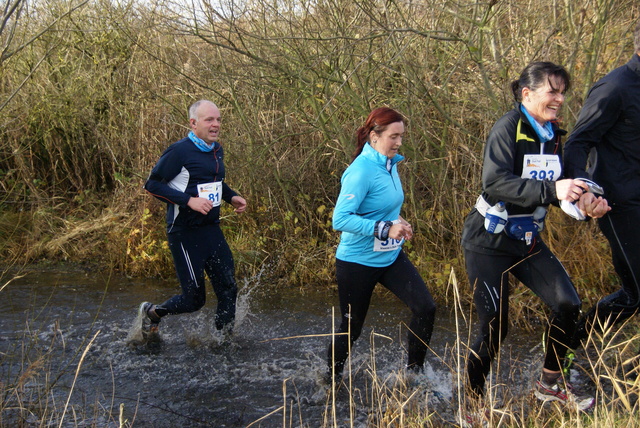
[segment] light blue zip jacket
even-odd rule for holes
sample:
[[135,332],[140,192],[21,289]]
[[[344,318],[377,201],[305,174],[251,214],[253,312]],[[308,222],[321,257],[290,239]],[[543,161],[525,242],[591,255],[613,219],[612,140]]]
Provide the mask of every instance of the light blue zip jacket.
[[402,247],[390,251],[374,251],[374,229],[377,221],[393,221],[398,219],[404,199],[404,195],[396,164],[405,158],[397,153],[390,161],[391,171],[387,170],[388,158],[378,152],[367,142],[364,146],[362,152],[344,172],[341,181],[341,189],[333,215],[333,228],[342,232],[335,258],[348,262],[352,262],[374,267],[385,267],[391,265],[396,259]]

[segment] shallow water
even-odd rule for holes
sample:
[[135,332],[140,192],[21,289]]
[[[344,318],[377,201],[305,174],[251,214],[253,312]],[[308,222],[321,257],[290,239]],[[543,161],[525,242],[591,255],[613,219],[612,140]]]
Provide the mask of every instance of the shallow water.
[[[119,416],[131,426],[144,427],[292,427],[349,426],[364,427],[383,417],[393,402],[381,403],[373,391],[401,386],[408,408],[429,413],[443,424],[452,419],[457,403],[456,324],[449,308],[440,307],[424,375],[408,380],[401,375],[406,358],[404,344],[409,311],[393,296],[382,291],[374,296],[362,337],[356,342],[353,353],[353,394],[338,393],[335,405],[319,382],[326,369],[325,357],[333,320],[338,321],[337,294],[326,290],[291,288],[272,291],[258,277],[241,282],[237,318],[233,337],[225,339],[213,326],[215,295],[210,290],[206,306],[196,313],[165,317],[161,325],[162,343],[158,346],[128,346],[127,338],[133,330],[138,305],[143,301],[161,302],[178,291],[177,283],[109,276],[87,271],[30,272],[8,284],[0,293],[0,382],[10,386],[22,383],[22,403],[15,397],[4,398],[2,426],[35,426],[44,413],[50,415],[55,407],[57,416],[43,426],[58,426],[66,401],[70,399],[63,426],[119,426]],[[508,384],[511,394],[526,394],[540,363],[539,336],[512,331],[503,347],[501,368],[494,382]],[[465,342],[468,328],[460,315],[460,328]],[[31,414],[17,410],[32,405]],[[2,285],[11,277],[5,274]]]

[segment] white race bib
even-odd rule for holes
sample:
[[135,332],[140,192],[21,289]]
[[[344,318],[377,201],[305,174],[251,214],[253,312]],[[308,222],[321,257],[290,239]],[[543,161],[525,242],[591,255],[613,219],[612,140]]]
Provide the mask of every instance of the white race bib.
[[562,170],[560,159],[558,155],[532,154],[524,155],[523,169],[521,177],[526,179],[543,180],[556,181],[561,176]]
[[221,205],[222,197],[222,182],[213,182],[211,183],[197,184],[198,192],[198,196],[212,201],[214,207]]
[[376,252],[391,251],[396,250],[402,246],[404,239],[398,240],[390,238],[384,241],[374,238],[374,246],[373,251]]

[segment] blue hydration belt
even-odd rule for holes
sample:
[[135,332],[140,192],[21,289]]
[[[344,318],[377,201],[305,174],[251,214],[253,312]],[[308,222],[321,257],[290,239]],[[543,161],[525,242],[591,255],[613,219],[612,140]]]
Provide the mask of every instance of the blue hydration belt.
[[[525,241],[529,246],[533,240],[544,228],[544,220],[548,211],[545,207],[539,206],[534,212],[530,214],[508,215],[508,219],[504,231],[510,238]],[[480,195],[476,201],[475,208],[485,218],[487,210],[492,206]]]

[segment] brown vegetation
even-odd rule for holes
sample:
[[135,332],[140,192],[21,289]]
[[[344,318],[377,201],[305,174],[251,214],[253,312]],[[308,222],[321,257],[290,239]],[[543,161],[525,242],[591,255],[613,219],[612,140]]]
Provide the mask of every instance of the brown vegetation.
[[[267,265],[273,277],[294,285],[333,284],[333,254],[339,235],[331,229],[331,215],[341,175],[351,156],[354,131],[371,108],[388,104],[408,117],[408,131],[402,151],[407,158],[401,169],[407,198],[403,214],[418,233],[406,249],[436,295],[444,297],[449,270],[464,271],[458,242],[462,223],[480,189],[479,178],[483,140],[492,123],[512,105],[507,85],[530,60],[549,60],[566,65],[575,81],[564,108],[564,127],[570,130],[587,90],[595,79],[628,60],[632,52],[631,30],[640,13],[637,1],[561,1],[413,2],[344,0],[267,2],[263,0],[192,4],[158,0],[147,2],[50,2],[10,0],[5,7],[0,36],[0,253],[8,262],[23,263],[60,259],[82,262],[102,262],[129,275],[174,275],[165,241],[162,205],[142,191],[142,183],[164,147],[186,134],[187,108],[196,99],[211,98],[223,109],[222,143],[227,149],[228,181],[250,202],[250,211],[241,217],[225,210],[224,229],[237,255],[240,274],[248,275]],[[603,294],[612,276],[607,246],[594,224],[577,224],[556,210],[548,223],[547,240],[575,278],[583,296],[590,298]]]

